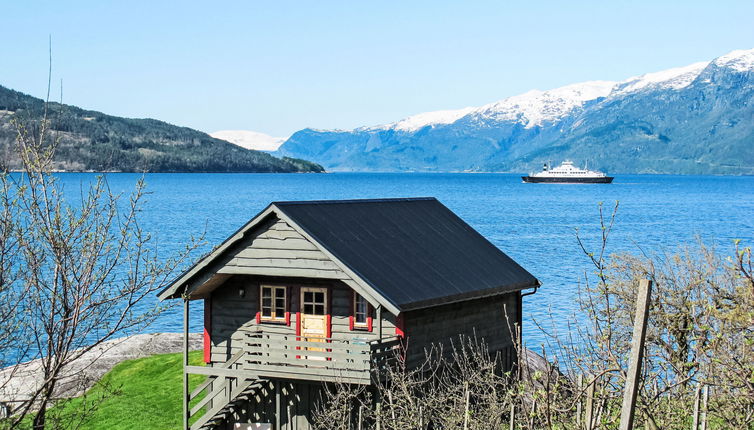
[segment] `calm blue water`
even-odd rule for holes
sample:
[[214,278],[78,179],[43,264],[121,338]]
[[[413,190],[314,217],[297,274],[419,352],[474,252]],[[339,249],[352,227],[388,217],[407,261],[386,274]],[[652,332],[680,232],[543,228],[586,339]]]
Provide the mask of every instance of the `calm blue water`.
[[[154,232],[166,253],[179,249],[190,236],[199,234],[206,229],[206,239],[210,245],[218,244],[272,201],[287,200],[368,198],[432,196],[437,198],[538,278],[544,284],[537,294],[524,299],[525,333],[530,346],[541,339],[532,325],[532,320],[545,321],[550,311],[560,319],[570,319],[576,308],[574,297],[585,272],[591,272],[590,261],[579,251],[573,229],[580,228],[582,237],[595,248],[599,243],[598,203],[603,201],[608,214],[616,200],[620,202],[617,221],[609,247],[610,251],[657,252],[674,249],[678,244],[694,242],[697,236],[724,252],[731,252],[733,239],[741,239],[748,245],[754,244],[754,177],[678,176],[643,175],[618,177],[611,185],[523,184],[516,174],[344,174],[150,174],[146,176],[148,199],[142,222],[144,229]],[[181,310],[176,307],[161,316],[149,331],[182,331]],[[112,190],[129,192],[140,174],[108,174],[108,180]],[[78,190],[81,183],[93,179],[93,174],[60,174],[67,190]],[[200,330],[201,306],[193,306],[194,331]]]

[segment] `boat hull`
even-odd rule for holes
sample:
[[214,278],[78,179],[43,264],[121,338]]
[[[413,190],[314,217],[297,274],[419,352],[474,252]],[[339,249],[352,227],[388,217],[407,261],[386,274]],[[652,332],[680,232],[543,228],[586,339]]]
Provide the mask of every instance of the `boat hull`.
[[614,177],[605,176],[603,177],[582,178],[549,177],[523,176],[522,178],[523,182],[528,183],[605,183],[609,184],[613,181]]

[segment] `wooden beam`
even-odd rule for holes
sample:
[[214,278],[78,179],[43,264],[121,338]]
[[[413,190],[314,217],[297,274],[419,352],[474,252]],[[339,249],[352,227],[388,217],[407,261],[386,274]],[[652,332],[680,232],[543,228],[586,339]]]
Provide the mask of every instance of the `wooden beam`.
[[382,339],[383,337],[383,319],[382,310],[382,306],[381,304],[377,306],[376,312],[376,316],[378,323],[378,339]]
[[629,369],[627,374],[623,401],[621,411],[621,417],[619,430],[629,430],[633,429],[635,406],[639,388],[640,377],[644,352],[644,346],[646,335],[649,312],[652,281],[643,278],[640,282],[637,296],[636,305]]
[[258,379],[257,373],[252,371],[236,369],[230,369],[213,367],[195,366],[186,366],[186,374],[196,374],[212,376],[227,377],[236,377],[244,379]]
[[693,415],[692,430],[699,430],[700,405],[701,397],[701,388],[702,386],[700,382],[695,391],[694,404],[694,410]]
[[282,398],[281,387],[281,380],[274,380],[275,398],[275,430],[280,430],[282,427],[282,422],[281,415],[282,409],[281,405],[282,403],[281,396]]
[[182,421],[184,430],[189,430],[189,416],[190,412],[189,405],[189,384],[188,363],[189,337],[189,320],[190,302],[188,297],[184,297],[184,310],[183,321],[184,325],[183,342],[183,417]]

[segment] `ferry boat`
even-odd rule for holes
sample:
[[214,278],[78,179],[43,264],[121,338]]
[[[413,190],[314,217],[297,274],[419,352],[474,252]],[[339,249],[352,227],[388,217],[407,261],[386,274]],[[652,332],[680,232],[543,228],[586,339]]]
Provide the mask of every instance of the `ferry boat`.
[[528,176],[522,177],[524,183],[611,183],[615,177],[608,176],[602,172],[579,168],[574,166],[573,162],[569,161],[565,161],[559,166],[554,168],[550,168],[549,164],[545,163],[542,171],[537,173],[532,173]]

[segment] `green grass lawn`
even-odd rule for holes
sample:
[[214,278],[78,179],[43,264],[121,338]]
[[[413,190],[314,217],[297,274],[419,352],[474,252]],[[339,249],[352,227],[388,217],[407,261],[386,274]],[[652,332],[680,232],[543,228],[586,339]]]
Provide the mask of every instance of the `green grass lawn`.
[[[89,391],[85,397],[74,399],[59,407],[64,416],[86,410],[88,402],[92,399],[102,398],[102,402],[93,411],[90,418],[85,421],[81,429],[113,430],[124,429],[177,429],[181,427],[182,405],[182,353],[156,355],[140,359],[125,361],[116,366],[104,376],[100,383]],[[189,359],[191,365],[202,365],[202,351],[190,352]],[[205,379],[203,375],[191,375],[190,386],[195,387]]]

